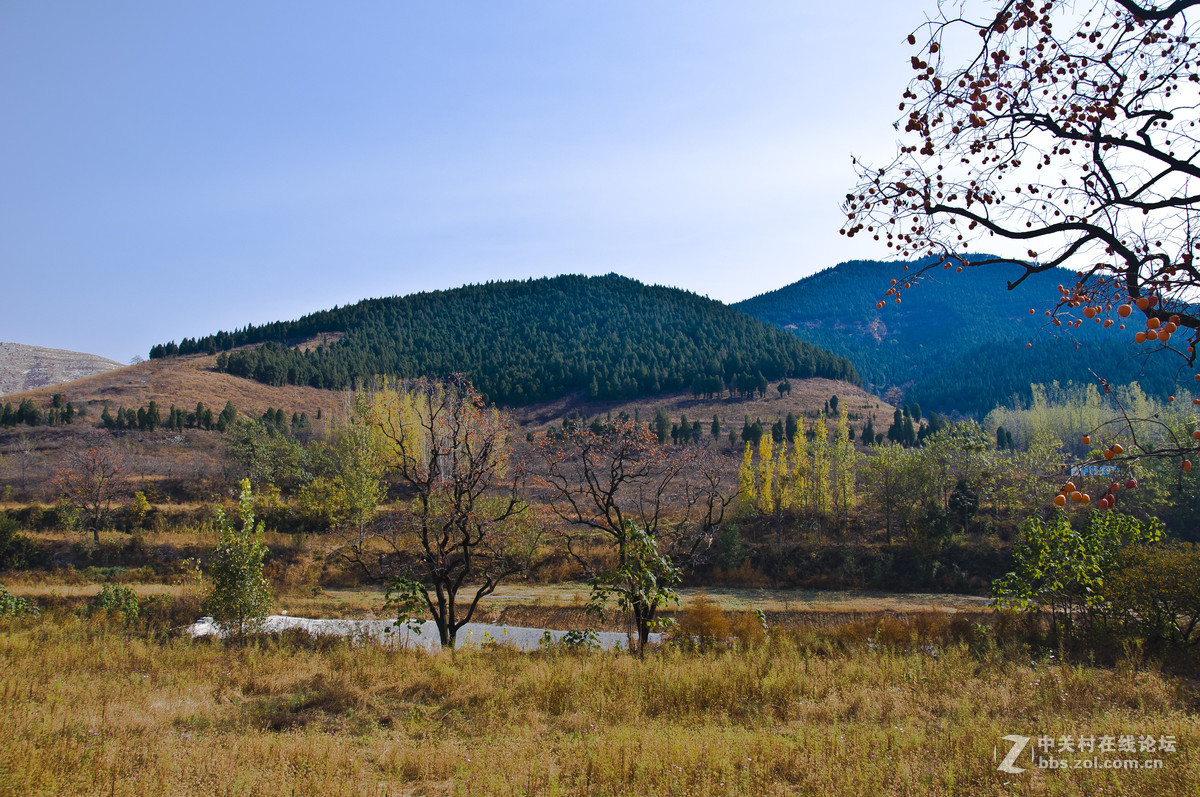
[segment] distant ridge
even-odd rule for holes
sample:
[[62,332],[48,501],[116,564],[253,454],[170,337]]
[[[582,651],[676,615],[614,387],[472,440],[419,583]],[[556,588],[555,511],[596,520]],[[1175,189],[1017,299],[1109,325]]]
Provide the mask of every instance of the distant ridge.
[[123,367],[123,364],[97,355],[28,345],[10,342],[0,342],[0,396],[64,383]]
[[[286,321],[154,346],[151,360],[194,353],[217,354],[217,370],[272,385],[300,385],[328,389],[345,389],[368,383],[375,375],[409,377],[465,373],[489,400],[512,406],[530,404],[580,392],[586,399],[616,400],[693,390],[711,394],[737,385],[740,392],[782,377],[821,377],[859,383],[850,362],[716,301],[680,289],[649,285],[614,274],[601,277],[575,275],[471,285],[456,289],[369,300]],[[322,337],[333,342],[311,346],[312,339]]]
[[[922,409],[982,417],[999,402],[1028,397],[1030,383],[1096,383],[1095,372],[1116,384],[1137,382],[1149,393],[1165,398],[1174,386],[1179,359],[1170,357],[1149,357],[1131,341],[1132,334],[1090,323],[1068,333],[1050,326],[1044,313],[1057,299],[1056,283],[1072,284],[1074,272],[1056,271],[1035,275],[1014,290],[1006,290],[1006,283],[1023,273],[1019,266],[990,266],[938,272],[903,294],[902,305],[891,301],[876,307],[893,279],[904,280],[906,263],[894,261],[847,261],[781,288],[732,305],[736,309],[785,329],[799,337],[849,359],[869,389],[894,400],[920,404]],[[911,275],[931,260],[908,262]]]

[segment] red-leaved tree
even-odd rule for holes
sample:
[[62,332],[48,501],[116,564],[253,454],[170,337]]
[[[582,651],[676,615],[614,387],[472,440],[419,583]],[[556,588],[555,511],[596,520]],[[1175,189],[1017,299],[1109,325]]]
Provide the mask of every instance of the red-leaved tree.
[[99,543],[99,532],[107,523],[114,508],[128,493],[128,485],[123,457],[106,439],[87,439],[82,445],[67,452],[62,466],[52,481],[53,490],[70,506],[78,511],[83,529],[91,531],[95,542]]

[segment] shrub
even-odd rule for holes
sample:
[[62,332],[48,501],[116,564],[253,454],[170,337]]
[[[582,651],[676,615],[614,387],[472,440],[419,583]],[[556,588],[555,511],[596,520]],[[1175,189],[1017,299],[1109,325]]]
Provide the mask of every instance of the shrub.
[[0,617],[13,617],[34,616],[38,614],[38,608],[30,600],[13,595],[0,584]]
[[598,632],[591,628],[581,630],[568,630],[556,643],[550,630],[545,631],[540,641],[541,648],[548,651],[593,652],[601,649]]
[[704,592],[702,592],[690,600],[687,607],[681,614],[675,637],[684,646],[695,646],[703,651],[727,644],[732,631],[732,627],[728,616],[713,603]]
[[1190,544],[1167,548],[1135,548],[1124,551],[1119,558],[1115,573],[1105,582],[1103,593],[1114,618],[1124,632],[1145,641],[1150,649],[1173,647],[1186,652],[1200,642],[1200,549]]
[[132,588],[115,584],[106,584],[97,595],[92,598],[84,612],[88,618],[102,617],[106,619],[114,619],[119,618],[127,625],[138,619],[140,615],[140,604],[136,594]]
[[1013,550],[1014,570],[993,583],[993,592],[999,605],[1034,612],[1049,610],[1053,633],[1073,635],[1080,620],[1089,621],[1094,613],[1104,610],[1103,583],[1117,569],[1116,564],[1121,552],[1157,542],[1161,538],[1162,526],[1154,517],[1145,522],[1112,511],[1092,513],[1081,529],[1074,528],[1064,512],[1058,511],[1048,522],[1032,517],[1025,525],[1022,537]]
[[730,637],[735,640],[741,650],[750,650],[767,640],[767,626],[765,614],[762,610],[740,612],[730,617]]
[[0,569],[19,569],[37,563],[40,558],[40,552],[35,543],[27,537],[18,533],[19,524],[16,519],[4,514],[0,514]]

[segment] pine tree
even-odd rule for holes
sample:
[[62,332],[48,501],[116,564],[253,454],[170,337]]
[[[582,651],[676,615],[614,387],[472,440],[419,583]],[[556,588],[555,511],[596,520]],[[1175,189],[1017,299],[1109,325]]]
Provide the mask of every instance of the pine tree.
[[[237,417],[237,410],[231,400],[228,400],[224,408],[218,417],[216,426],[218,431],[223,432],[229,428]],[[320,418],[320,410],[318,410],[318,418]]]
[[150,400],[145,418],[147,427],[149,431],[153,431],[161,425],[161,417],[159,408],[155,400]]
[[655,431],[660,444],[665,444],[671,429],[671,422],[665,411],[660,407],[656,413],[654,424]]

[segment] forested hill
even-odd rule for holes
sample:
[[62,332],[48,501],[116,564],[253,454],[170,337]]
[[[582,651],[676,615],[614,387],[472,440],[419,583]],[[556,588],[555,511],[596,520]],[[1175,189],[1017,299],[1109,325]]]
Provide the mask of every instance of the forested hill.
[[[746,387],[763,379],[823,377],[860,383],[850,362],[717,302],[679,289],[645,285],[613,274],[603,277],[568,276],[467,286],[450,290],[370,300],[281,322],[156,346],[149,352],[152,358],[181,354],[230,352],[217,360],[219,368],[272,385],[295,384],[341,389],[379,374],[401,376],[467,374],[490,400],[514,406],[584,390],[589,398],[613,399],[687,390],[698,384],[710,393],[718,380],[723,388]],[[326,333],[345,333],[338,341],[303,351],[290,345]]]
[[[1096,382],[1092,371],[1116,383],[1139,381],[1148,392],[1165,396],[1174,382],[1176,364],[1168,356],[1151,357],[1148,368],[1143,368],[1144,348],[1133,343],[1130,334],[1088,323],[1067,337],[1048,325],[1043,313],[1057,298],[1056,285],[1074,283],[1073,272],[1037,274],[1010,292],[1005,284],[1020,274],[1018,267],[985,267],[943,272],[903,293],[901,305],[890,301],[880,310],[876,306],[893,278],[903,278],[902,263],[881,261],[844,262],[780,289],[732,305],[737,309],[783,328],[808,341],[849,358],[866,385],[881,393],[895,386],[904,391],[904,401],[921,403],[922,409],[980,415],[1015,394],[1027,398],[1031,382]],[[919,260],[908,268],[911,274],[924,262]]]

